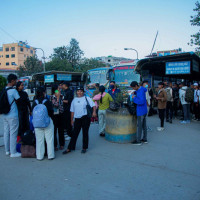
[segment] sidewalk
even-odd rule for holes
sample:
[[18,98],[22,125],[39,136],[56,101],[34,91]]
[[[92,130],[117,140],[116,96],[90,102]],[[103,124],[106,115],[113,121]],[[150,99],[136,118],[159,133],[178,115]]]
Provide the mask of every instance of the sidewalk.
[[90,138],[89,151],[84,155],[80,153],[82,136],[79,138],[76,151],[63,156],[61,151],[56,152],[56,159],[52,161],[44,160],[39,162],[35,159],[11,158],[5,156],[3,147],[0,148],[0,158],[1,162],[0,169],[0,192],[2,200],[10,200],[17,199],[22,200],[26,199],[33,200],[37,199],[44,200],[64,200],[68,199],[73,200],[139,200],[200,200],[200,161],[199,157],[200,153],[200,122],[195,122],[185,125],[181,125],[177,119],[173,124],[166,124],[166,130],[163,132],[157,132],[155,128],[159,125],[158,116],[148,117],[148,124],[154,130],[148,134],[149,144],[144,144],[141,146],[135,146],[131,144],[121,144],[111,143],[98,136],[98,125],[92,124],[90,130]]

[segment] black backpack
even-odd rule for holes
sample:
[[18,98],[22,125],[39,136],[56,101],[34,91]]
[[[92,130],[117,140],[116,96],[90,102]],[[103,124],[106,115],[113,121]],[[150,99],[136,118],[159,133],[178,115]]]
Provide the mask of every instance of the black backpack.
[[14,88],[10,87],[8,88],[4,88],[1,93],[0,96],[0,114],[8,114],[10,111],[11,107],[15,100],[12,100],[14,101],[10,104],[9,104],[7,92],[9,90]]
[[128,110],[131,115],[136,115],[136,110],[137,104],[136,104],[130,100],[130,95],[127,100]]
[[33,131],[29,130],[28,130],[23,134],[21,135],[21,139],[23,144],[26,145],[35,145],[36,141],[35,135]]

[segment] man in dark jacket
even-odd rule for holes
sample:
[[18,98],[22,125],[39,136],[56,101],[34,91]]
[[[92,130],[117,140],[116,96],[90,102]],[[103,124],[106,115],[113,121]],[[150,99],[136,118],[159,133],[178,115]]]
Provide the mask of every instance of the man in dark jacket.
[[113,99],[114,100],[115,100],[118,94],[119,92],[120,94],[120,89],[118,88],[117,87],[115,83],[115,81],[111,81],[110,84],[110,86],[108,92],[111,96]]
[[[143,85],[143,86],[139,87],[138,83],[135,81],[133,81],[130,86],[131,86],[133,90],[135,90],[136,91],[132,94],[131,95],[131,99],[136,105],[137,103],[137,108],[136,112],[137,116],[137,126],[136,141],[135,141],[131,144],[137,145],[141,145],[142,143],[140,142],[147,143],[147,128],[146,123],[147,107],[146,94],[147,90],[144,86],[145,86],[145,82]],[[143,129],[143,138],[141,141],[142,131]]]
[[70,107],[74,96],[72,90],[68,87],[71,85],[67,82],[63,82],[62,86],[64,97],[63,103],[64,111],[64,116],[65,124],[66,124],[65,128],[67,131],[68,136],[72,137],[71,136],[72,134],[71,117]]

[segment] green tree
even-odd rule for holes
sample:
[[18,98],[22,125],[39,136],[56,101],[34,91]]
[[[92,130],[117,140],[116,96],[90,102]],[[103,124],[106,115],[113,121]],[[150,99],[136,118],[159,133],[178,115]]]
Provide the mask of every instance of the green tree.
[[0,91],[2,91],[2,89],[6,86],[7,82],[6,78],[0,75]]
[[35,73],[42,72],[43,70],[43,65],[41,61],[35,56],[31,56],[33,57],[26,57],[28,58],[24,61],[24,65],[22,66],[21,64],[18,69],[18,73],[19,77],[24,76],[30,76]]
[[79,43],[76,39],[72,38],[70,42],[70,44],[67,48],[67,59],[74,69],[76,69],[82,56],[84,55],[84,52],[80,49],[79,44]]
[[68,51],[66,46],[64,46],[60,47],[54,48],[54,52],[52,56],[50,56],[54,59],[67,60],[68,55]]
[[[196,15],[192,16],[191,15],[191,19],[190,21],[192,26],[196,26],[199,27],[200,25],[200,4],[198,1],[195,3],[196,7],[192,10],[196,12]],[[198,52],[200,52],[200,31],[199,31],[195,34],[191,35],[191,38],[190,43],[187,44],[190,44],[192,46],[196,46],[195,50]]]

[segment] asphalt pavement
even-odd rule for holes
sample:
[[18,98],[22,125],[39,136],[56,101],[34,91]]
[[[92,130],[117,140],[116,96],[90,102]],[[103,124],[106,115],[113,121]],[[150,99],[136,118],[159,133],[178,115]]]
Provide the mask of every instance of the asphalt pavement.
[[[165,132],[159,132],[155,129],[159,124],[158,116],[153,116],[148,119],[148,125],[154,130],[148,133],[148,139],[149,143],[141,146],[135,146],[131,144],[121,144],[111,143],[98,136],[98,124],[92,124],[90,128],[90,138],[89,149],[86,154],[81,154],[81,147],[82,135],[80,135],[77,145],[77,150],[66,155],[62,155],[62,151],[56,152],[56,158],[51,161],[47,160],[39,161],[35,159],[21,158],[12,158],[5,156],[4,147],[0,147],[0,199],[5,200],[106,200],[200,200],[200,122],[192,122],[191,124],[181,125],[178,120],[174,120],[172,125],[167,122]],[[2,134],[2,124],[0,120],[0,130]]]

